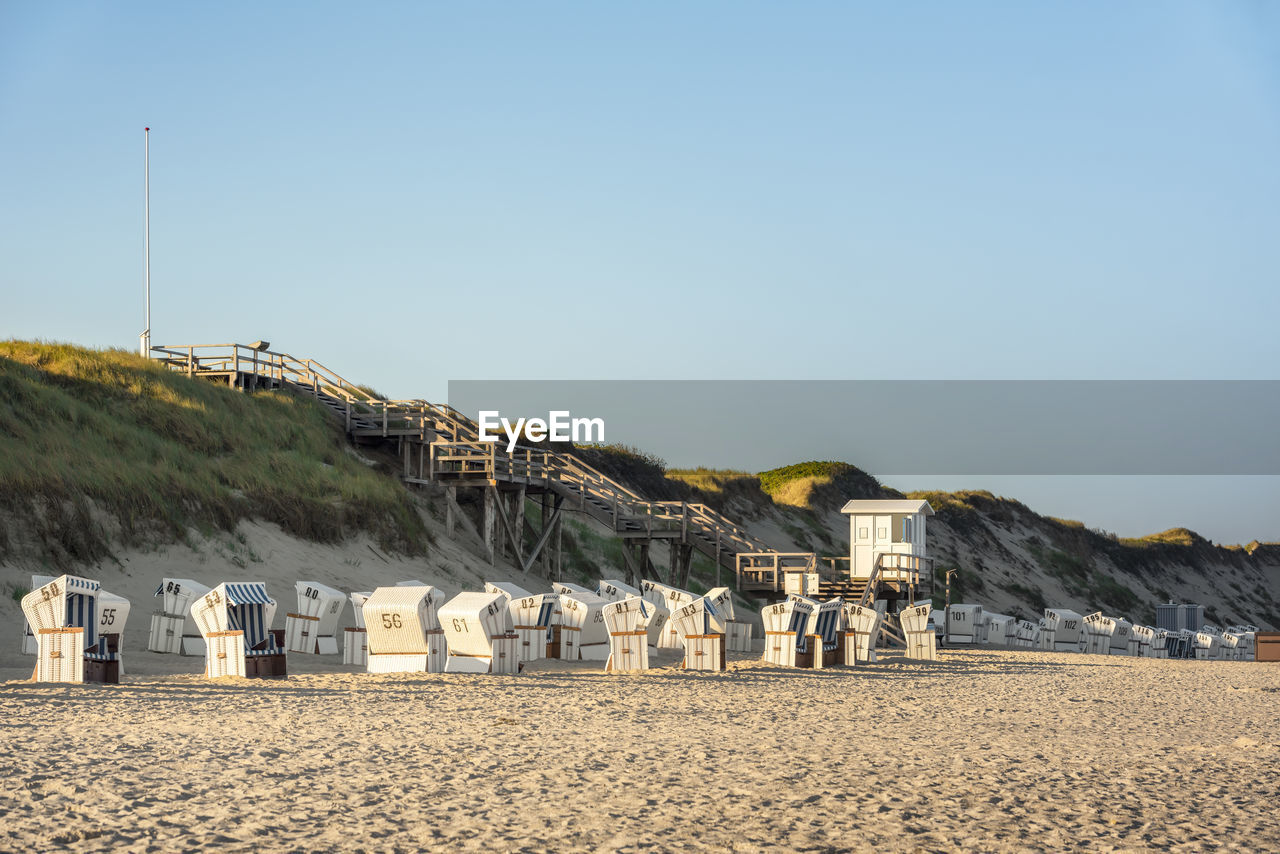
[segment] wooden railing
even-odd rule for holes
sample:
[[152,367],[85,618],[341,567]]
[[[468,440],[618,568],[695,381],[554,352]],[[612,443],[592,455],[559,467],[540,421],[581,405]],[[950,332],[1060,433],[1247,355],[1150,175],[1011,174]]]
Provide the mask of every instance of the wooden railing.
[[767,545],[705,504],[647,500],[573,455],[520,445],[510,452],[497,442],[480,442],[477,424],[453,408],[417,399],[393,400],[379,398],[316,361],[298,359],[288,354],[236,344],[153,346],[153,358],[186,375],[227,376],[232,383],[244,376],[263,377],[330,400],[344,411],[347,431],[358,435],[412,436],[429,443],[431,479],[477,479],[548,483],[577,495],[584,508],[589,507],[596,517],[607,517],[617,531],[668,536],[676,534],[718,561],[742,551],[764,552]]

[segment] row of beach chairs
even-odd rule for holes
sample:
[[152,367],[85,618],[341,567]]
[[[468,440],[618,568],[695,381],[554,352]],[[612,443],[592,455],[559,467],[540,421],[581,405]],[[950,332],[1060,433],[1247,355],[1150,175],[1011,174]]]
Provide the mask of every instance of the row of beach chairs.
[[945,621],[945,642],[949,645],[989,645],[1050,651],[1139,657],[1210,660],[1254,660],[1257,627],[1249,625],[1230,626],[1224,629],[1206,624],[1198,631],[1160,629],[1098,612],[1086,615],[1062,608],[1046,609],[1038,624],[1005,615],[984,612],[981,604],[950,605]]

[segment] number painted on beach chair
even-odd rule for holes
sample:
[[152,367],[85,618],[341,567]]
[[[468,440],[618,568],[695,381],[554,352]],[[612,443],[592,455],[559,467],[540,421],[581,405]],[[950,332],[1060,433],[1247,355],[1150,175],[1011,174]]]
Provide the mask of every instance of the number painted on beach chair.
[[402,628],[401,616],[397,613],[381,613],[381,619],[383,627],[387,629],[398,628]]

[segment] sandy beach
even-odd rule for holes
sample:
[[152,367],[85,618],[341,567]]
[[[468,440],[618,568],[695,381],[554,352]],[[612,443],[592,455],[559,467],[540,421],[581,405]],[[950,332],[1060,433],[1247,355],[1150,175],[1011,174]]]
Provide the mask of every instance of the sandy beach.
[[204,680],[199,659],[134,652],[125,659],[130,672],[121,686],[30,684],[20,666],[0,668],[3,732],[0,848],[11,850],[144,851],[174,850],[405,851],[431,847],[465,850],[755,851],[1280,850],[1280,820],[1274,800],[1280,777],[1280,667],[1255,663],[1165,661],[1012,651],[943,651],[938,662],[907,662],[891,652],[880,665],[815,672],[777,669],[739,653],[724,674],[683,674],[670,661],[643,675],[607,675],[591,663],[537,662],[520,676],[372,676],[309,656],[291,655],[287,681]]

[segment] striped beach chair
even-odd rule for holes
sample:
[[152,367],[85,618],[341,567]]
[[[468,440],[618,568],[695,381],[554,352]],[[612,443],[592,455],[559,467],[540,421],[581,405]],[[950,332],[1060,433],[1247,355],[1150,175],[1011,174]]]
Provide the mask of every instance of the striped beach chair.
[[816,604],[804,598],[792,595],[782,602],[765,606],[761,612],[764,627],[765,643],[763,660],[767,663],[779,666],[795,667],[799,656],[807,650],[807,630],[810,618],[816,610]]
[[722,671],[726,668],[724,650],[724,623],[711,601],[705,597],[698,597],[693,601],[680,607],[672,613],[669,625],[674,627],[685,651],[682,668],[700,671]]
[[558,598],[555,594],[534,594],[513,584],[501,582],[485,582],[486,593],[502,595],[506,600],[515,632],[519,639],[519,660],[524,663],[545,658],[554,636],[552,629]]
[[37,662],[35,682],[119,682],[119,646],[99,636],[98,598],[101,590],[99,582],[74,575],[63,575],[54,579],[23,597],[21,607],[37,641]]
[[272,630],[271,625],[277,606],[262,582],[225,582],[218,585],[191,605],[191,614],[206,644],[206,678],[233,676],[252,678],[283,678],[287,676],[287,660],[283,630]]
[[752,623],[737,619],[732,593],[729,587],[718,587],[707,592],[706,596],[712,603],[725,622],[725,646],[727,651],[751,652],[754,628]]
[[842,606],[843,662],[847,667],[863,663],[872,663],[877,661],[876,647],[878,642],[884,612],[873,606],[866,606],[852,602],[847,602]]

